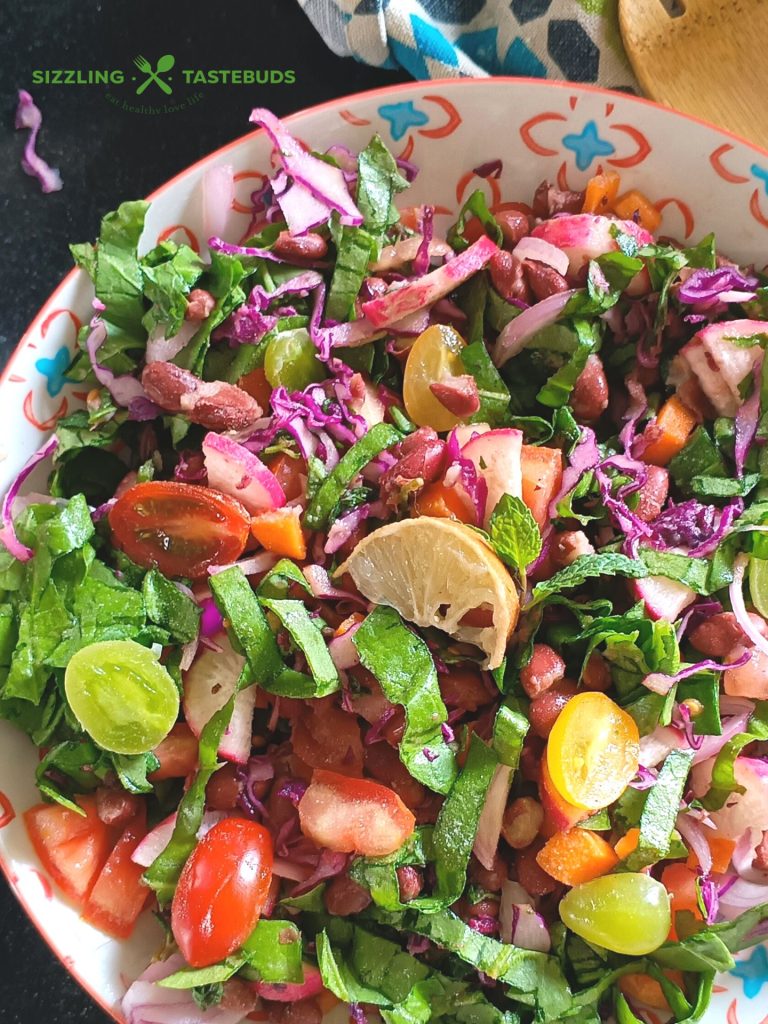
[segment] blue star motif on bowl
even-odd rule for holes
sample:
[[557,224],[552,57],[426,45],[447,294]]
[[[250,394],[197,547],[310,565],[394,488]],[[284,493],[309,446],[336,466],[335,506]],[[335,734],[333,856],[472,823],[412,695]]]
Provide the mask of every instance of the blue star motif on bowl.
[[764,984],[768,983],[768,954],[764,945],[755,948],[748,960],[738,962],[730,973],[742,979],[744,984],[744,992],[747,998],[752,999],[759,994]]
[[566,135],[562,140],[563,145],[574,152],[576,159],[576,165],[579,170],[583,171],[587,169],[596,157],[612,155],[615,151],[615,147],[609,142],[599,137],[595,120],[590,120],[585,125],[581,133]]
[[52,358],[42,357],[37,360],[35,364],[36,369],[46,377],[46,385],[48,393],[52,397],[57,396],[66,384],[70,382],[66,375],[66,371],[71,363],[72,355],[66,345],[59,348]]
[[753,164],[750,169],[751,174],[762,182],[765,188],[766,194],[768,194],[768,169],[762,167],[757,164]]
[[412,101],[392,104],[384,105],[377,110],[380,116],[390,122],[390,129],[393,139],[397,141],[402,138],[410,127],[416,127],[426,125],[430,116],[415,108]]

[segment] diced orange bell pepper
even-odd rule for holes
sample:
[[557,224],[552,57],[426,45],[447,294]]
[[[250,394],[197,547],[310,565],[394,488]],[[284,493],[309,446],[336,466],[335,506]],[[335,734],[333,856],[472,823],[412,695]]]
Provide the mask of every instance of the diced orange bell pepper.
[[595,832],[577,827],[568,831],[557,833],[548,840],[536,856],[537,863],[549,875],[565,885],[574,886],[587,882],[606,874],[618,863],[618,858],[611,845]]
[[605,214],[611,212],[620,186],[620,175],[614,171],[608,171],[591,177],[585,189],[585,196],[582,213]]
[[646,427],[643,436],[648,442],[640,455],[644,461],[653,465],[666,466],[685,446],[698,421],[695,413],[676,396],[671,396],[659,411],[655,420]]
[[661,213],[641,191],[631,190],[616,199],[613,204],[613,211],[618,217],[628,220],[633,220],[648,231],[655,232],[661,223]]
[[306,538],[300,522],[301,509],[295,506],[290,506],[263,513],[253,518],[251,524],[251,532],[254,538],[266,549],[282,556],[302,560],[306,557],[307,549]]
[[[712,858],[712,872],[722,874],[728,870],[733,853],[736,844],[734,840],[723,837],[706,835]],[[699,860],[695,853],[691,850],[685,865],[694,872],[699,866]]]
[[636,849],[639,841],[640,832],[639,828],[630,828],[625,835],[620,838],[614,845],[614,850],[619,860],[624,860]]
[[414,511],[417,516],[428,516],[440,518],[452,518],[465,523],[470,523],[475,521],[474,511],[456,488],[447,486],[443,483],[438,481],[425,487],[417,496],[414,505]]
[[[628,998],[653,1008],[665,1010],[670,1009],[659,982],[646,974],[629,974],[620,979],[619,986],[622,993]],[[684,984],[683,974],[679,971],[673,970],[666,970],[665,974],[671,981],[682,988]]]

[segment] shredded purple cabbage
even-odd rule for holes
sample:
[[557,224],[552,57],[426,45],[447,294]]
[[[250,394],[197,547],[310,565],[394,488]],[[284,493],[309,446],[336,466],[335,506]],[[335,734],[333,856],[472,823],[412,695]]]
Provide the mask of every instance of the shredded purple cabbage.
[[27,175],[37,178],[42,190],[46,194],[61,190],[63,185],[59,170],[50,167],[48,163],[40,157],[35,148],[38,134],[42,123],[42,115],[39,109],[35,104],[29,92],[25,90],[18,90],[18,105],[15,117],[15,126],[16,130],[29,129],[30,133],[26,142],[21,163],[22,168]]
[[427,205],[423,206],[421,220],[421,225],[422,239],[418,249],[417,254],[412,265],[414,276],[422,276],[427,273],[430,267],[430,246],[433,236],[434,207]]
[[747,456],[756,434],[761,411],[761,402],[760,398],[762,369],[765,356],[763,352],[753,369],[753,388],[751,394],[742,404],[737,411],[734,424],[735,434],[734,456],[738,478],[743,477],[745,463]]
[[162,410],[152,402],[138,379],[128,374],[117,375],[98,360],[98,351],[107,339],[108,334],[105,322],[96,316],[91,322],[91,330],[86,342],[86,346],[94,375],[100,384],[107,389],[117,404],[128,409],[130,418],[139,421],[153,419],[162,414]]
[[21,543],[16,534],[12,515],[14,503],[26,479],[30,476],[37,466],[56,450],[58,443],[56,436],[51,436],[27,461],[10,486],[4,497],[0,514],[2,525],[0,529],[0,541],[15,558],[23,562],[29,561],[34,556],[34,551]]
[[479,177],[486,178],[492,178],[496,179],[500,178],[503,168],[503,161],[498,158],[486,162],[474,168],[473,173]]
[[453,475],[455,483],[459,483],[472,503],[476,519],[475,525],[481,526],[484,522],[487,503],[488,491],[487,481],[478,472],[477,468],[471,460],[462,457],[457,434],[454,429],[449,436],[446,449],[447,467],[445,478],[447,485]]
[[696,269],[679,288],[678,297],[681,302],[706,308],[719,302],[743,302],[753,300],[756,296],[757,278],[744,276],[737,267],[725,266],[714,270]]

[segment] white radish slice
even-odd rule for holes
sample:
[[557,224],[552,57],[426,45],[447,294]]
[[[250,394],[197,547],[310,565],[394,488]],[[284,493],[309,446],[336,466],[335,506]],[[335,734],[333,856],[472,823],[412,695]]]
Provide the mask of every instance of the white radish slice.
[[479,475],[485,479],[488,489],[488,494],[483,525],[487,527],[491,515],[503,494],[522,497],[522,478],[521,459],[523,435],[521,431],[509,428],[489,430],[465,444],[461,450],[462,457],[469,459],[475,466]]
[[[209,720],[227,701],[234,691],[246,660],[232,649],[225,633],[214,638],[222,651],[204,649],[184,676],[183,708],[186,720],[192,731],[198,738]],[[222,738],[218,752],[221,757],[237,763],[247,763],[251,748],[252,722],[258,687],[252,685],[238,693],[229,725]]]
[[673,365],[673,374],[682,382],[692,373],[697,379],[699,384],[719,415],[733,417],[744,402],[738,387],[753,370],[762,353],[762,346],[741,347],[729,339],[742,339],[757,335],[768,335],[768,322],[742,319],[708,325],[697,333],[681,350]]
[[637,597],[643,600],[648,616],[655,620],[665,620],[671,623],[676,621],[684,609],[694,601],[696,596],[695,592],[683,584],[663,576],[651,576],[632,581],[633,589]]
[[[135,849],[130,858],[133,862],[145,868],[150,866],[154,861],[165,849],[170,841],[175,826],[177,814],[173,813],[162,821],[144,837]],[[226,812],[220,811],[205,811],[200,828],[196,834],[198,839],[204,835],[216,824],[227,816]]]
[[259,458],[237,442],[223,435],[210,432],[205,436],[202,444],[209,485],[213,488],[238,499],[252,515],[284,506],[286,502],[285,494],[275,475],[263,464]]

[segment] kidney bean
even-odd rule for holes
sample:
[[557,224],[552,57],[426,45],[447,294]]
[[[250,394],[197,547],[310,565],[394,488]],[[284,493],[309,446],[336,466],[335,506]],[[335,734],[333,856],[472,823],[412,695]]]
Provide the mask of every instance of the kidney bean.
[[595,549],[583,531],[579,530],[559,532],[554,535],[550,551],[551,557],[556,567],[561,568],[569,565],[582,555],[594,553]]
[[504,246],[511,249],[530,233],[531,227],[530,218],[524,212],[516,210],[501,210],[494,215],[502,233]]
[[522,261],[523,273],[532,293],[536,299],[541,300],[569,289],[569,285],[565,278],[558,271],[544,263],[534,260],[526,259]]
[[759,844],[756,849],[755,858],[753,862],[753,867],[758,870],[768,872],[768,831],[765,831]]
[[529,717],[533,731],[542,738],[547,739],[556,719],[569,700],[579,691],[576,684],[568,680],[563,680],[532,701],[529,710]]
[[442,698],[447,707],[454,709],[459,708],[471,712],[488,703],[493,699],[483,682],[479,672],[471,668],[459,666],[449,666],[448,671],[440,673],[438,677]]
[[[237,805],[241,790],[241,783],[237,776],[238,766],[234,764],[226,764],[212,776],[206,788],[206,805],[210,808],[216,810],[227,810],[234,809]],[[271,779],[252,784],[251,788],[255,796],[259,799],[263,799],[269,791],[271,784]]]
[[99,819],[108,826],[123,826],[136,815],[140,808],[142,802],[139,796],[131,794],[119,789],[114,789],[107,787],[99,787],[96,791],[96,806]]
[[[275,1007],[274,1011],[267,1010],[275,1024],[321,1024],[323,1017],[323,1012],[317,999],[310,997],[296,1002],[272,1003],[269,1007]],[[267,1006],[267,1000],[263,1004]]]
[[450,412],[462,418],[467,418],[479,410],[480,406],[479,392],[475,378],[470,375],[462,375],[430,383],[429,389],[438,401]]
[[702,653],[710,657],[723,657],[737,645],[749,640],[738,622],[733,612],[722,612],[712,616],[699,625],[690,635],[689,639],[692,646]]
[[211,293],[204,289],[197,288],[190,291],[187,301],[187,307],[185,313],[185,319],[191,321],[201,321],[206,319],[211,313],[215,307],[216,303],[216,299]]
[[531,844],[539,833],[543,820],[543,809],[540,803],[532,797],[519,797],[508,804],[504,812],[502,824],[502,835],[508,844],[514,849],[518,850],[523,849]]
[[423,873],[416,867],[407,865],[397,868],[396,872],[398,880],[400,900],[405,903],[410,901],[419,896],[423,887]]
[[570,402],[574,415],[580,422],[589,423],[595,422],[607,408],[609,399],[609,388],[602,362],[598,355],[593,353],[589,355],[584,368],[576,381],[571,395]]
[[222,381],[205,382],[191,373],[171,363],[158,361],[147,365],[142,374],[142,383],[149,398],[167,412],[184,414],[193,422],[214,431],[242,430],[254,423],[261,415],[262,411],[255,399],[236,386]]
[[499,901],[487,898],[482,898],[476,902],[467,906],[465,912],[467,917],[479,918],[488,917],[497,918],[499,911]]
[[541,868],[537,862],[536,857],[544,843],[540,840],[535,842],[523,850],[517,852],[515,859],[515,864],[517,879],[524,889],[532,896],[542,896],[550,894],[556,890],[558,883]]
[[317,233],[310,232],[302,236],[294,237],[287,231],[281,231],[271,250],[278,255],[287,258],[296,257],[300,259],[321,259],[328,253],[328,246],[326,240]]
[[329,914],[340,916],[348,916],[362,911],[372,902],[369,892],[346,874],[341,874],[331,880],[324,893],[324,903]]
[[491,869],[485,868],[473,854],[470,860],[468,873],[470,880],[488,892],[496,892],[500,890],[503,883],[507,878],[507,867],[501,855],[496,853]]
[[605,692],[611,688],[612,678],[609,664],[602,655],[595,651],[590,656],[584,669],[582,679],[585,689],[592,691]]
[[582,212],[585,195],[583,191],[562,190],[545,180],[537,187],[532,203],[533,213],[540,218],[547,219],[558,213],[569,213],[574,214]]
[[412,481],[421,480],[425,484],[436,481],[442,475],[445,456],[446,445],[431,427],[421,427],[397,446],[398,461],[389,469],[384,472],[380,479],[380,492],[383,500],[390,503],[399,501],[401,489]]
[[401,761],[396,749],[385,742],[377,742],[365,747],[365,769],[372,778],[387,785],[396,792],[406,805],[412,810],[420,806],[428,795],[425,787],[412,777]]
[[540,775],[540,763],[544,753],[544,740],[533,732],[529,732],[523,743],[520,762],[520,770],[525,780],[537,783]]
[[658,466],[648,465],[646,480],[638,492],[638,501],[634,511],[636,516],[644,522],[651,522],[659,515],[667,499],[669,488],[669,474],[666,468]]
[[520,682],[527,695],[532,698],[536,698],[562,679],[565,674],[565,663],[558,653],[548,645],[543,643],[534,643],[532,652],[531,659],[520,671]]
[[524,273],[521,261],[505,250],[500,250],[491,257],[488,267],[492,283],[499,294],[507,301],[516,300],[529,303],[531,299],[531,293]]

